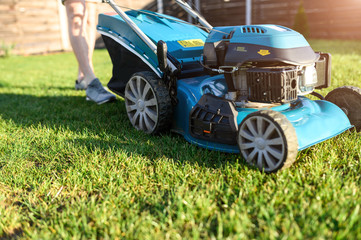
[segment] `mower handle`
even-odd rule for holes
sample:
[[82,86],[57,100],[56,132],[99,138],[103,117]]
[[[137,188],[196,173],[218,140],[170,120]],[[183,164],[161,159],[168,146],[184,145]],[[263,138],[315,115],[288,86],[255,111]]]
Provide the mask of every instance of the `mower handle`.
[[201,24],[205,27],[210,30],[213,29],[213,26],[208,23],[197,11],[193,10],[191,6],[186,2],[182,0],[175,0],[178,5],[184,9],[184,10]]
[[[144,33],[127,15],[122,9],[118,7],[118,5],[113,1],[115,0],[102,0],[102,3],[108,3],[114,10],[125,22],[142,40],[152,51],[153,52],[157,55],[157,47],[150,38],[146,35]],[[168,64],[170,72],[175,72],[177,69],[175,65],[168,59],[167,60],[167,66]]]

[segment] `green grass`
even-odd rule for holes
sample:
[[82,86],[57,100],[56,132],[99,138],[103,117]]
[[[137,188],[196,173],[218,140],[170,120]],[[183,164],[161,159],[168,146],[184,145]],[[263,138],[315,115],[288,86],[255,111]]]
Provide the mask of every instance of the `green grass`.
[[[127,118],[123,99],[119,98],[116,103],[98,106],[85,100],[85,93],[73,90],[76,71],[75,57],[70,53],[42,56],[0,58],[0,239],[28,238],[33,239],[116,239],[289,239],[316,238],[361,239],[361,192],[360,135],[354,132],[347,132],[299,153],[295,164],[290,168],[275,174],[264,174],[247,166],[239,155],[205,150],[189,144],[179,135],[148,136],[132,128]],[[353,85],[361,87],[361,41],[333,41],[311,40],[314,49],[333,53],[333,87],[321,91],[324,95],[333,88],[344,85]],[[97,50],[94,55],[96,72],[104,84],[111,76],[111,63],[106,50]]]

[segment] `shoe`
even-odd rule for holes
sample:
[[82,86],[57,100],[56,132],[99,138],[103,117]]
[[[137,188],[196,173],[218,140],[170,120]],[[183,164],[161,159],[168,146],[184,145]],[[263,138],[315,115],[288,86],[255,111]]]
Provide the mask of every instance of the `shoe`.
[[109,92],[103,87],[98,78],[96,78],[87,86],[86,93],[86,100],[90,100],[93,101],[99,105],[104,103],[109,102],[116,100],[116,96],[113,94]]
[[85,81],[80,80],[76,80],[75,83],[75,90],[85,90],[87,89],[87,85],[86,85]]

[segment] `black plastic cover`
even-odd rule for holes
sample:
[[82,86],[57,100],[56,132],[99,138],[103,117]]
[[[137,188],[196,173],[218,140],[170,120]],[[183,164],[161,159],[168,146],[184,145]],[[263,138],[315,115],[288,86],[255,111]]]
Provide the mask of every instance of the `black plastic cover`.
[[152,71],[150,67],[143,62],[142,60],[115,41],[111,38],[104,35],[102,35],[103,40],[110,56],[113,65],[112,76],[107,86],[111,90],[119,95],[124,97],[125,86],[132,75],[137,72],[146,71]]
[[238,114],[233,102],[210,94],[204,94],[201,98],[197,104],[193,108],[190,113],[190,133],[192,137],[199,139],[215,142],[226,144],[233,145],[237,144],[237,137],[238,127],[236,119]]
[[331,84],[331,54],[327,53],[320,53],[320,59],[316,62],[317,78],[317,83],[315,88],[317,89],[328,88]]

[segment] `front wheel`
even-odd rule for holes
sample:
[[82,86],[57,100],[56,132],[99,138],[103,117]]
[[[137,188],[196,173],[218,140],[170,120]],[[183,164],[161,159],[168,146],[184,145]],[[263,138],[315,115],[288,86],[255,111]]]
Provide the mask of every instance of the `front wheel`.
[[281,113],[270,110],[262,110],[250,114],[243,120],[239,127],[238,134],[238,145],[242,155],[249,165],[258,167],[261,171],[268,172],[274,172],[289,167],[296,159],[298,151],[298,143],[295,129],[285,116]]

